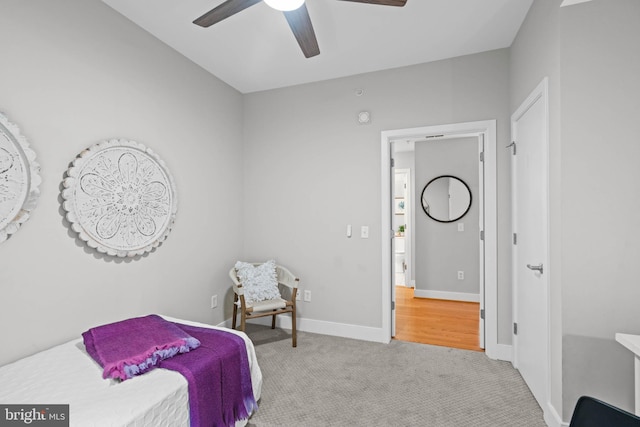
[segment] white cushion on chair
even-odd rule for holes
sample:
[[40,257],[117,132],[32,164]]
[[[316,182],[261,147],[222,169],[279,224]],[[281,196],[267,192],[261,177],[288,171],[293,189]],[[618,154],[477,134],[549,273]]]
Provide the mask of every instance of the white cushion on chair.
[[286,307],[286,302],[284,299],[278,298],[279,299],[261,301],[248,304],[249,307],[253,309],[253,312],[258,312],[269,311],[284,308]]
[[256,266],[249,263],[238,261],[235,265],[239,281],[244,289],[245,303],[253,305],[258,302],[268,300],[280,299],[280,291],[279,293],[276,271],[276,265],[275,260],[270,260],[260,265]]

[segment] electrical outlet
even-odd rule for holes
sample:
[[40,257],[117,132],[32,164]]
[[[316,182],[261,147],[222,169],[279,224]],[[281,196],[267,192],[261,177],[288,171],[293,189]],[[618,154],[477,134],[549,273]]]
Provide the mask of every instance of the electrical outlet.
[[296,301],[301,301],[302,299],[302,291],[299,289],[298,288],[296,295]]
[[213,295],[211,298],[211,307],[212,309],[217,307],[218,302],[217,297],[217,295]]
[[464,280],[464,271],[458,271],[457,274],[458,280]]
[[305,290],[304,293],[304,301],[307,302],[311,302],[311,291],[309,290]]

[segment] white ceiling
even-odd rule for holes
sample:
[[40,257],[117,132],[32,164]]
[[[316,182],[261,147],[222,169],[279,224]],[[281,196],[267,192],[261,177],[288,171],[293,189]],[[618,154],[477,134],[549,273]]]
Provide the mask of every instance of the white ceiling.
[[191,22],[199,16],[222,3],[222,0],[102,0],[107,4],[126,17],[242,93],[247,93],[438,60],[510,46],[533,0],[408,0],[404,7],[393,7],[334,0],[305,0],[321,50],[320,56],[305,59],[282,13],[272,9],[262,2],[208,28],[201,28]]

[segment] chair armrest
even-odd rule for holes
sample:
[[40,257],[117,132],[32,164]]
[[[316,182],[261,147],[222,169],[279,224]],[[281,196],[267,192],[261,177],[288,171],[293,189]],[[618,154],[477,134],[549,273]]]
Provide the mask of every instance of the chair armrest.
[[244,295],[244,289],[238,279],[236,270],[235,268],[231,268],[229,272],[229,276],[233,283],[233,292],[239,296]]
[[234,282],[233,287],[233,292],[239,296],[245,295],[244,294],[244,288],[240,285],[236,285]]
[[294,275],[286,268],[282,266],[278,265],[276,268],[277,277],[278,283],[279,283],[292,289],[298,287],[299,282],[299,278]]

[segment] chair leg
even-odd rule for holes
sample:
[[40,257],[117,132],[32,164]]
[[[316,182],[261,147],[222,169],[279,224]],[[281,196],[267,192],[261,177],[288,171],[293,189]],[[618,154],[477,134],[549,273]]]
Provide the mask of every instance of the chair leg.
[[276,316],[275,313],[272,317],[272,322],[271,329],[275,329],[276,321]]
[[234,298],[233,309],[232,325],[232,329],[236,329],[237,317],[237,310],[238,308],[236,303],[237,301],[237,294]]
[[297,340],[296,321],[296,312],[295,307],[292,313],[292,347],[297,347]]
[[245,331],[246,321],[246,312],[243,310],[241,310],[241,326],[240,330],[244,332]]

